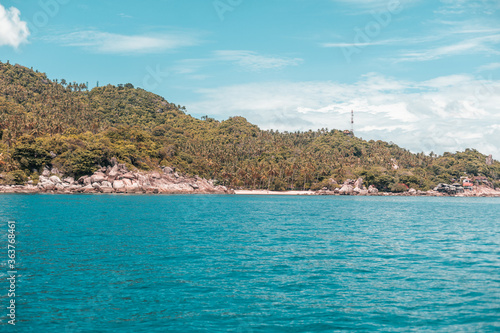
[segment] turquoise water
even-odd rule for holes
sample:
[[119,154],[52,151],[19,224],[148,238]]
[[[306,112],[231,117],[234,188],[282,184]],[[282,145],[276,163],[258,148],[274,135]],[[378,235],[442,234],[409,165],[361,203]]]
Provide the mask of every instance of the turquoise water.
[[[19,273],[17,307],[18,322],[15,330],[5,324],[6,318],[2,312],[0,331],[39,332],[299,332],[373,331],[486,332],[500,331],[500,200],[493,198],[467,198],[227,196],[114,196],[0,195],[0,208],[2,223],[2,253],[6,253],[7,220],[17,220],[18,264]],[[6,292],[9,286],[5,283],[0,286],[2,309],[7,306]],[[3,254],[1,272],[3,281],[7,271]]]

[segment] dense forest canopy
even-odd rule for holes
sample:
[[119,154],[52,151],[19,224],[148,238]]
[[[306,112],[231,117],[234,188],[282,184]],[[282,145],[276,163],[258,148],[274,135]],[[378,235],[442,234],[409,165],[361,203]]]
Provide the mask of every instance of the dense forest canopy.
[[115,86],[109,85],[88,90],[87,85],[63,80],[50,80],[46,75],[19,65],[0,63],[0,181],[6,184],[21,184],[30,179],[36,183],[39,174],[45,166],[57,168],[65,174],[77,177],[92,173],[100,167],[110,165],[113,158],[133,169],[149,170],[164,166],[172,166],[185,173],[213,179],[227,186],[278,190],[295,189],[317,189],[337,186],[330,178],[340,183],[349,178],[363,177],[366,184],[388,191],[401,189],[401,184],[418,189],[426,190],[441,182],[449,183],[463,176],[485,176],[499,188],[500,162],[487,163],[486,156],[473,149],[439,156],[420,153],[415,154],[394,144],[380,141],[367,141],[345,134],[341,131],[324,129],[304,132],[282,132],[261,130],[241,117],[233,117],[221,122],[209,117],[197,119],[185,113],[185,108],[168,102],[164,98],[129,84]]

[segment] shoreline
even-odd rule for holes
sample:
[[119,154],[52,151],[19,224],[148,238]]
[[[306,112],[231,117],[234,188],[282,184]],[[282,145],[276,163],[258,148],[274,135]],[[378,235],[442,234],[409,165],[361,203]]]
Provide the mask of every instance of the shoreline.
[[96,188],[82,187],[75,189],[66,189],[60,190],[56,189],[50,190],[45,190],[37,186],[29,185],[8,185],[4,186],[0,186],[0,194],[53,194],[58,195],[62,194],[66,195],[79,194],[104,195],[108,194],[113,195],[188,195],[204,195],[208,194],[223,195],[233,195],[272,196],[334,196],[355,197],[359,196],[366,197],[370,196],[377,197],[500,197],[500,192],[489,188],[480,188],[454,195],[445,194],[435,191],[430,191],[424,192],[420,191],[411,193],[410,192],[396,193],[387,192],[342,194],[324,190],[314,191],[280,191],[258,190],[243,190],[219,189],[201,190],[190,187],[165,188],[161,189],[157,188],[135,188],[131,191],[103,191]]
[[83,176],[76,180],[71,177],[64,177],[58,170],[45,168],[35,185],[32,180],[24,185],[0,185],[0,194],[128,194],[201,194],[258,195],[303,196],[314,196],[318,195],[329,196],[418,196],[449,197],[500,197],[500,190],[484,185],[478,185],[461,193],[452,194],[440,192],[436,189],[427,191],[422,191],[411,188],[404,192],[397,193],[387,192],[379,192],[377,188],[371,185],[367,188],[363,184],[363,178],[355,180],[347,179],[342,186],[334,189],[324,188],[320,190],[296,190],[280,191],[241,189],[233,189],[215,184],[215,181],[193,176],[178,174],[174,168],[164,167],[160,170],[145,172],[128,170],[124,164],[116,164],[112,166],[102,167],[91,175]]
[[257,190],[234,190],[234,195],[275,195],[298,196],[372,196],[406,196],[415,197],[419,196],[424,197],[500,197],[500,192],[489,188],[481,186],[469,191],[462,193],[453,195],[441,193],[433,190],[423,192],[423,191],[406,192],[398,193],[387,192],[369,193],[363,193],[343,194],[332,191],[319,190],[317,191],[279,191]]

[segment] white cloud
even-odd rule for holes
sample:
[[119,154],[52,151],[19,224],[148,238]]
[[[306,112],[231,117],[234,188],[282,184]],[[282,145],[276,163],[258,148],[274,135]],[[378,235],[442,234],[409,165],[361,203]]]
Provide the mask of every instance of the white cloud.
[[120,13],[117,15],[123,18],[128,19],[133,18],[133,16],[123,13]]
[[500,42],[500,34],[495,34],[486,36],[471,38],[453,44],[442,46],[429,48],[425,50],[414,51],[403,53],[399,59],[401,61],[424,61],[433,60],[456,55],[467,54],[476,54],[480,53],[489,55],[494,54],[500,54],[500,52],[493,47]]
[[188,106],[190,111],[197,114],[208,114],[221,118],[237,115],[241,115],[265,129],[294,130],[305,130],[323,128],[350,129],[350,111],[355,109],[355,135],[368,139],[392,141],[415,152],[423,151],[440,153],[475,148],[486,154],[493,154],[496,159],[500,158],[500,148],[497,141],[500,135],[500,116],[500,81],[485,80],[465,75],[442,77],[422,82],[399,81],[371,73],[358,82],[351,84],[343,84],[332,82],[272,82],[239,85],[200,90],[201,100]]
[[5,46],[3,45],[11,46],[15,48],[18,48],[20,44],[27,42],[27,39],[30,34],[27,23],[20,19],[20,12],[17,8],[13,7],[7,9],[0,4],[0,46]]
[[397,7],[398,8],[408,7],[409,6],[420,1],[421,0],[332,0],[338,3],[342,3],[351,7],[355,7],[357,9],[355,14],[363,14],[369,12],[384,10],[388,10],[388,9]]
[[492,63],[481,66],[477,69],[477,72],[492,71],[498,69],[500,69],[500,63],[498,62],[494,63]]
[[500,3],[496,0],[440,0],[441,5],[439,9],[434,12],[442,15],[476,15],[480,14],[493,15],[496,11],[500,10]]
[[82,47],[97,53],[114,54],[128,54],[133,53],[137,54],[154,53],[195,45],[199,43],[196,37],[190,34],[182,33],[157,34],[153,35],[125,35],[96,31],[82,31],[63,35],[56,38],[62,45],[71,46]]
[[248,70],[257,71],[268,69],[277,69],[286,67],[299,65],[303,60],[299,58],[286,58],[280,57],[264,56],[252,51],[244,50],[220,50],[215,52],[215,59],[222,61],[228,61],[233,62]]
[[350,43],[340,42],[323,43],[319,44],[323,47],[328,48],[349,48],[353,47],[357,48],[369,46],[387,45],[394,44],[398,42],[398,40],[383,40],[379,41],[375,41],[359,43],[354,42]]
[[262,55],[256,52],[247,50],[217,50],[219,51],[214,51],[212,55],[206,58],[194,59],[185,59],[178,61],[172,69],[173,72],[183,75],[188,78],[201,79],[207,78],[209,76],[202,74],[196,74],[205,68],[214,66],[221,63],[231,63],[247,71],[275,70],[279,70],[289,66],[296,66],[302,63],[304,59],[296,58],[291,58],[276,56],[272,56]]

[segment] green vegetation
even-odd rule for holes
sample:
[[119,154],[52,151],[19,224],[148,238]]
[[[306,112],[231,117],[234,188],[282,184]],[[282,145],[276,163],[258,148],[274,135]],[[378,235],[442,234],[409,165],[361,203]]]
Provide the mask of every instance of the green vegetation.
[[0,168],[3,183],[21,184],[31,177],[35,182],[44,165],[58,168],[66,174],[76,177],[94,172],[100,166],[110,165],[113,158],[129,167],[144,170],[154,169],[161,165],[177,167],[181,172],[217,180],[221,184],[236,187],[269,189],[274,190],[335,188],[330,177],[340,183],[349,178],[363,177],[366,184],[387,191],[400,191],[407,187],[426,190],[441,182],[448,183],[466,174],[471,176],[483,175],[499,186],[500,163],[496,161],[491,165],[486,165],[486,156],[469,149],[464,152],[446,153],[442,156],[428,156],[422,153],[414,154],[393,144],[380,141],[366,141],[346,135],[341,131],[324,129],[305,132],[288,132],[264,131],[239,116],[221,122],[209,117],[197,119],[185,114],[185,108],[168,102],[161,97],[129,84],[94,88],[90,92],[84,84],[50,81],[46,75],[18,65],[0,64]]

